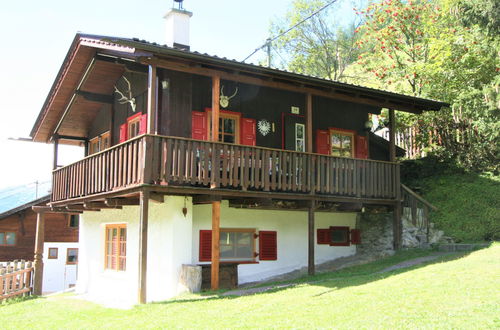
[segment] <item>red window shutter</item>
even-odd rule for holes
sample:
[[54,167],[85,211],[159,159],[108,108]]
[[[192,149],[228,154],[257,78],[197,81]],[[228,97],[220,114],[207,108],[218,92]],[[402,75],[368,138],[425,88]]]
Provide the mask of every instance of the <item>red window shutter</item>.
[[350,234],[350,238],[351,244],[361,244],[361,240],[360,231],[359,229],[351,229]]
[[128,138],[128,126],[126,123],[120,126],[120,130],[119,143],[125,142]]
[[259,260],[277,260],[277,231],[259,231]]
[[316,133],[316,153],[321,154],[330,155],[330,135],[328,130],[317,130]]
[[330,229],[317,229],[317,244],[330,244]]
[[241,133],[240,144],[244,145],[255,146],[256,144],[256,120],[254,119],[246,118],[242,118],[241,121]]
[[207,140],[207,134],[208,136],[207,127],[207,112],[192,111],[192,137],[193,139],[202,140]]
[[147,130],[147,114],[143,114],[142,116],[141,114],[139,130],[139,135],[144,134],[146,134]]
[[368,147],[367,138],[364,136],[362,136],[356,135],[355,148],[356,146],[356,158],[367,159],[368,157]]
[[199,260],[202,261],[211,261],[211,254],[212,238],[212,234],[211,230],[200,230],[199,251]]

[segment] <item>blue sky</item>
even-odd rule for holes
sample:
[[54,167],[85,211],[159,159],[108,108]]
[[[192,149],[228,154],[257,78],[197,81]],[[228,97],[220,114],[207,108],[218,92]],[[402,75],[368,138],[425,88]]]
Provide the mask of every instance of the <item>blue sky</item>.
[[[172,5],[173,0],[147,0],[143,1],[121,0],[89,0],[81,1],[61,0],[29,1],[4,1],[0,7],[0,35],[1,39],[0,58],[2,64],[0,72],[0,94],[2,119],[0,123],[0,188],[42,180],[49,180],[52,160],[52,146],[42,144],[8,141],[8,137],[27,137],[30,131],[76,32],[80,32],[127,37],[135,37],[164,44],[165,29],[163,16]],[[185,0],[184,8],[193,12],[191,20],[191,46],[193,50],[241,60],[267,39],[270,21],[274,18],[284,15],[292,0],[256,0],[248,1],[226,0]],[[81,157],[81,152],[61,148],[61,164],[68,163]],[[262,53],[258,53],[251,61],[257,62]]]

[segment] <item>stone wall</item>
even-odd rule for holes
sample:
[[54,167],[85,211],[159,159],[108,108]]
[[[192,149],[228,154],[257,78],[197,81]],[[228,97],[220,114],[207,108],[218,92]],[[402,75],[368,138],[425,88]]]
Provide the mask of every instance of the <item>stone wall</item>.
[[357,228],[359,228],[361,232],[361,243],[357,248],[357,253],[361,255],[385,256],[394,254],[393,244],[392,213],[388,212],[378,213],[371,213],[367,212],[365,213],[358,213],[357,222]]

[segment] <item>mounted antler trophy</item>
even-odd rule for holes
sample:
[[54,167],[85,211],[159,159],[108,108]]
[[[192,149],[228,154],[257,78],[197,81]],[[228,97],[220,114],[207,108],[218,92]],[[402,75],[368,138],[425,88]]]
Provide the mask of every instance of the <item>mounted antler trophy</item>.
[[121,104],[125,104],[129,103],[134,113],[136,110],[136,101],[134,97],[132,95],[132,91],[130,82],[125,76],[121,77],[124,79],[128,86],[128,89],[124,92],[129,95],[128,96],[128,97],[123,94],[117,87],[118,86],[114,85],[115,93],[117,93],[120,95],[120,99],[117,101]]
[[237,94],[238,90],[238,87],[236,87],[234,94],[230,96],[225,96],[223,92],[224,86],[221,87],[220,98],[220,106],[224,108],[226,108],[229,104],[229,100],[233,98]]

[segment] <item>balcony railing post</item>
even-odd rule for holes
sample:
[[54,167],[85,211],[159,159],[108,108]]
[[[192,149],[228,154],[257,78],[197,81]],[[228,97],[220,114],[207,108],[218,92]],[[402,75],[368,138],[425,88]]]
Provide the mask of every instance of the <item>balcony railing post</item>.
[[153,183],[152,177],[153,157],[153,136],[145,135],[142,140],[143,146],[142,160],[143,176],[141,183],[148,184]]

